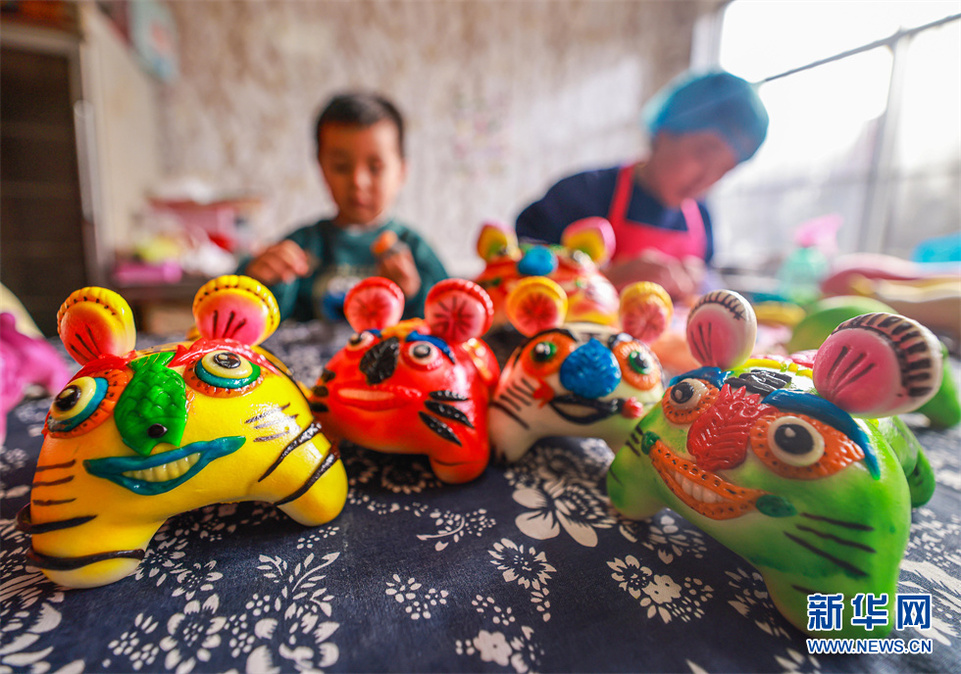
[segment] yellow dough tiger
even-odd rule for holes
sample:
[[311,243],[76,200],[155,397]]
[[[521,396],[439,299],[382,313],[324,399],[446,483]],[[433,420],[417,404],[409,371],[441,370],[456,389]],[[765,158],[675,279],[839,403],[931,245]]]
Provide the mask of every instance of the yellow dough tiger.
[[274,503],[298,522],[312,527],[337,517],[346,500],[347,482],[343,464],[314,421],[302,388],[276,358],[257,346],[278,327],[279,313],[275,299],[262,284],[243,276],[222,276],[199,289],[192,308],[199,336],[194,340],[135,351],[136,334],[129,305],[116,293],[102,288],[85,288],[72,293],[57,313],[60,338],[81,369],[55,398],[47,418],[30,501],[18,516],[18,525],[33,538],[28,558],[52,580],[67,587],[94,587],[117,581],[136,570],[152,537],[168,517],[213,503],[256,500]]

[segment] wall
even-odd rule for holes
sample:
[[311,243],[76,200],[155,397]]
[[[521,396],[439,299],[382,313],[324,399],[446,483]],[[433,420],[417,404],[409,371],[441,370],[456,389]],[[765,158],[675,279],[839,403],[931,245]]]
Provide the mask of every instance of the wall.
[[144,206],[144,197],[161,177],[160,128],[161,124],[155,80],[147,74],[108,21],[90,2],[80,5],[84,37],[82,50],[83,90],[92,115],[87,135],[90,166],[87,179],[92,179],[90,195],[97,225],[97,272],[112,267],[114,249],[129,249],[132,226]]
[[707,3],[698,0],[546,1],[433,1],[271,2],[169,1],[179,34],[180,78],[161,89],[163,158],[169,176],[194,175],[227,189],[255,189],[267,198],[257,231],[269,240],[332,209],[314,161],[312,123],[321,104],[338,89],[361,87],[379,89],[395,100],[408,118],[409,179],[395,213],[423,233],[435,246],[453,274],[471,275],[480,269],[473,245],[480,222],[493,218],[509,221],[558,177],[578,168],[616,163],[635,154],[644,140],[636,123],[642,102],[658,87],[688,66],[694,19]]

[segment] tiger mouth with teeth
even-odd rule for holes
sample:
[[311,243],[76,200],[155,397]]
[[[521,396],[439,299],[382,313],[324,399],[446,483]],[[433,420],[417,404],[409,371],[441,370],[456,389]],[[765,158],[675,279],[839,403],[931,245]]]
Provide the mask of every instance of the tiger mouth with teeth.
[[683,458],[672,452],[661,440],[657,440],[651,448],[650,453],[652,464],[664,482],[683,503],[700,514],[715,520],[734,519],[756,510],[757,500],[768,493],[764,491],[739,487],[724,480],[716,474],[697,467],[692,461]]
[[554,396],[548,403],[557,415],[570,422],[581,425],[588,425],[619,414],[625,403],[625,398],[616,398],[608,400],[596,400],[572,394]]
[[228,436],[209,441],[194,442],[179,448],[147,457],[112,457],[86,460],[84,464],[89,474],[107,479],[133,492],[143,495],[156,495],[167,492],[186,482],[214,460],[235,452],[247,441],[244,436]]

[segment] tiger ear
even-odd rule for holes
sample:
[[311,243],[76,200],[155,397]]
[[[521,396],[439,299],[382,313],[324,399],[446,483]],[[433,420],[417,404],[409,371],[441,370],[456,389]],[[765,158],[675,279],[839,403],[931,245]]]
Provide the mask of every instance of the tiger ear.
[[511,291],[507,297],[505,309],[509,322],[522,334],[529,337],[545,330],[561,326],[566,318],[568,303],[566,293],[560,285],[546,277],[536,276],[522,279]]
[[351,327],[357,332],[374,329],[379,330],[397,324],[402,318],[405,302],[405,298],[401,288],[388,279],[381,277],[369,277],[359,282],[347,293],[344,303],[344,314]]
[[692,354],[702,365],[728,369],[741,364],[747,360],[753,350],[757,333],[757,324],[755,312],[748,301],[738,293],[728,290],[718,290],[703,295],[690,311],[687,322],[687,341]]
[[58,333],[66,349],[77,362],[82,365],[101,356],[112,355],[117,356],[124,355],[136,347],[136,331],[131,310],[127,302],[118,294],[108,289],[96,287],[86,287],[72,293],[61,306],[57,314]]
[[461,343],[482,336],[491,326],[493,315],[493,304],[486,292],[479,285],[464,279],[446,279],[434,285],[428,293],[425,302],[425,320],[430,327],[431,335],[441,338],[450,344]]
[[520,258],[520,251],[514,230],[504,223],[497,221],[488,221],[483,224],[477,240],[476,247],[477,253],[484,261],[489,262],[500,257]]
[[673,303],[668,293],[658,284],[651,282],[637,282],[626,287],[620,294],[619,314],[622,330],[628,334],[648,344],[653,343],[669,326],[673,317]]
[[561,244],[565,247],[572,250],[580,250],[587,254],[598,267],[605,265],[611,258],[615,250],[615,236],[610,222],[603,217],[587,217],[568,225],[564,230],[561,239]]
[[941,343],[931,331],[914,320],[888,313],[873,313],[856,317],[840,324],[823,343],[815,355],[813,374],[815,387],[820,395],[855,416],[872,417],[896,415],[914,410],[935,395],[940,387],[943,374]]
[[192,309],[197,331],[204,338],[228,338],[250,345],[256,345],[267,339],[276,329],[280,321],[279,307],[273,295],[264,285],[247,276],[225,275],[213,279],[200,288],[195,296]]

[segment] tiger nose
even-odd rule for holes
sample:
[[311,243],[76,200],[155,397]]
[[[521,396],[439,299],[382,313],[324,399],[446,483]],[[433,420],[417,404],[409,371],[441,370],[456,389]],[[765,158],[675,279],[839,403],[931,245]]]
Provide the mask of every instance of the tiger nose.
[[526,276],[542,276],[547,275],[554,271],[557,267],[557,257],[552,251],[543,246],[533,246],[526,252],[521,260],[517,264],[517,271]]
[[377,384],[389,378],[395,371],[399,355],[399,339],[395,336],[376,344],[367,351],[361,359],[359,366],[360,370],[364,374],[369,385]]
[[563,386],[574,393],[586,398],[598,398],[610,394],[617,386],[621,379],[620,369],[614,354],[596,339],[592,337],[588,342],[579,347],[570,354],[560,368],[560,381]]

